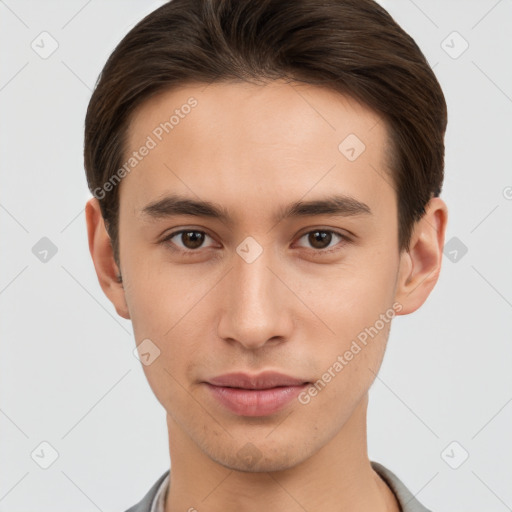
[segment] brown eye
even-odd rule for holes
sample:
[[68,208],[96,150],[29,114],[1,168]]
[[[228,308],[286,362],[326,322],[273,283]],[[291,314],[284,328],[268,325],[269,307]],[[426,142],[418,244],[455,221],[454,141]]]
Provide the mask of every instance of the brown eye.
[[182,230],[174,232],[167,236],[162,242],[166,245],[177,251],[188,252],[196,252],[196,250],[202,247],[207,237],[210,238],[206,233],[198,230],[192,230]]
[[[306,233],[299,238],[306,239],[308,247],[314,249],[319,253],[326,252],[331,252],[331,249],[335,250],[336,245],[343,245],[343,243],[350,241],[349,237],[335,231],[322,229],[318,229]],[[336,243],[331,243],[339,241]]]
[[310,242],[312,247],[319,249],[323,249],[329,246],[332,239],[332,235],[330,232],[322,231],[313,231],[308,234],[308,242]]
[[188,249],[195,249],[201,246],[204,240],[204,233],[196,231],[185,231],[181,233],[181,240],[184,246]]

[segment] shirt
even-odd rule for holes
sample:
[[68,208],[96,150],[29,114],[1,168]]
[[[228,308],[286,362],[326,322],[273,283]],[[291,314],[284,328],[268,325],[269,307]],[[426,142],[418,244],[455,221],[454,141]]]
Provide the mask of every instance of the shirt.
[[[400,506],[402,512],[432,512],[423,506],[406,487],[400,479],[391,471],[379,463],[371,461],[372,468],[378,473],[394,494]],[[140,502],[129,509],[125,512],[165,512],[164,509],[166,494],[169,487],[170,477],[170,469],[163,473]]]

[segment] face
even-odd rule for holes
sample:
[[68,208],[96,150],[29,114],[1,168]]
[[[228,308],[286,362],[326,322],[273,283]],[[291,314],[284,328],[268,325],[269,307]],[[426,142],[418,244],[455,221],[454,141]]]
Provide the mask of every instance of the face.
[[[152,390],[168,414],[169,426],[186,434],[203,454],[227,467],[255,472],[289,468],[311,457],[340,433],[368,392],[383,357],[392,317],[403,308],[395,293],[402,259],[398,249],[397,199],[386,166],[387,129],[379,116],[351,99],[318,87],[272,82],[264,86],[236,83],[189,86],[154,96],[135,113],[129,129],[127,160],[137,150],[137,162],[120,182],[119,243],[125,315],[132,320],[137,345],[145,340],[153,361],[143,367]],[[216,377],[239,371],[253,377],[269,370],[297,379],[297,384],[271,390],[234,390],[212,385]]]

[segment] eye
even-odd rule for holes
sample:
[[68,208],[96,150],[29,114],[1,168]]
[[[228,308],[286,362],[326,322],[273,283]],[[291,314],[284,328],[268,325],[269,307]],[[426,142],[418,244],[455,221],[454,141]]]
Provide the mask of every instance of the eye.
[[[211,237],[202,231],[191,229],[186,229],[184,230],[176,231],[170,234],[162,240],[162,243],[169,246],[174,249],[171,245],[175,245],[179,248],[175,250],[183,252],[194,252],[202,246],[206,237],[211,239]],[[171,240],[176,237],[176,242]]]
[[[192,229],[183,229],[171,233],[164,238],[161,243],[180,253],[192,255],[199,252],[198,249],[210,247],[204,246],[205,238],[214,239],[203,231]],[[350,242],[350,238],[343,234],[336,231],[325,229],[315,229],[302,235],[298,240],[305,239],[312,249],[315,254],[323,254],[333,252],[337,250],[336,245],[342,245]]]
[[302,239],[306,238],[307,243],[309,243],[312,248],[316,250],[315,252],[325,252],[330,253],[337,244],[331,245],[331,242],[341,241],[345,243],[351,241],[348,237],[342,234],[332,230],[316,229],[306,233],[299,238]]

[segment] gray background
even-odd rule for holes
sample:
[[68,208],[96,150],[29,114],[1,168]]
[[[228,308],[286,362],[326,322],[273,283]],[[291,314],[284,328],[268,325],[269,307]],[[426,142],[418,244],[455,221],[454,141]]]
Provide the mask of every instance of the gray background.
[[[133,354],[135,346],[130,322],[119,317],[100,289],[88,251],[84,212],[85,201],[89,198],[82,161],[84,113],[97,76],[116,43],[142,17],[164,2],[160,1],[110,0],[36,1],[0,0],[0,149],[1,153],[0,216],[1,233],[0,322],[1,355],[0,452],[1,462],[0,511],[123,511],[139,500],[170,464],[164,411],[148,386],[140,364]],[[382,4],[416,41],[427,57],[445,91],[449,114],[446,142],[446,178],[442,196],[450,208],[446,250],[439,284],[418,312],[395,320],[382,370],[371,390],[368,437],[370,457],[391,468],[429,509],[442,512],[468,510],[494,512],[512,510],[512,375],[512,276],[511,265],[512,241],[512,0],[381,0]],[[46,236],[58,251],[41,261],[36,252],[49,245]],[[49,443],[59,456],[46,470],[40,466],[51,462],[51,449],[42,442]],[[52,55],[42,58],[32,47],[32,41],[40,53],[59,45]]]

